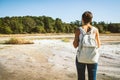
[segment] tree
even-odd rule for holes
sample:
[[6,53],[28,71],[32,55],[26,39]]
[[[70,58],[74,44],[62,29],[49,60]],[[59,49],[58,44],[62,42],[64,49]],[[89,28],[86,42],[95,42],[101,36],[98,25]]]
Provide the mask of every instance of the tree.
[[11,27],[5,26],[3,29],[3,33],[7,34],[11,34],[12,32],[13,31],[9,28]]
[[92,24],[93,26],[97,26],[97,22],[95,21],[93,21]]
[[55,23],[55,29],[57,32],[58,33],[65,31],[64,30],[62,24],[62,20],[58,18],[56,18]]
[[[0,19],[0,33],[5,34],[12,34],[10,33],[14,34],[27,33],[73,33],[76,29],[77,28],[81,26],[81,21],[77,20],[73,21],[74,22],[69,23],[61,22],[63,21],[59,18],[53,19],[52,17],[44,16],[38,16],[40,17],[32,16],[22,16],[24,17],[18,16],[19,17],[15,16],[17,17],[12,16],[14,17],[7,17],[9,16],[1,18]],[[105,21],[97,22],[93,21],[92,24],[94,26],[98,28],[100,33],[105,33],[103,32],[109,31],[113,33],[120,33],[120,23],[108,23],[110,24],[103,22]]]
[[111,22],[108,26],[108,30],[113,33],[120,33],[120,24],[111,24]]
[[11,31],[12,30],[14,34],[18,34],[23,32],[23,27],[21,19],[18,17],[13,17],[10,19],[10,23],[9,27],[11,27]]
[[71,24],[75,25],[79,27],[82,25],[82,22],[78,20],[75,21],[70,23]]
[[99,24],[95,27],[97,27],[100,33],[104,33],[104,29],[103,25]]
[[28,16],[27,16],[25,17],[23,17],[24,30],[24,32],[31,33],[32,29],[35,28],[36,24],[36,23],[33,18],[32,20],[32,17]]
[[38,33],[45,33],[46,31],[45,32],[44,26],[37,26],[31,30],[33,31],[31,32]]
[[45,17],[44,15],[44,21],[43,19],[44,25],[46,32],[51,33],[49,32],[54,32],[54,29],[52,24],[51,21],[52,18],[50,17]]

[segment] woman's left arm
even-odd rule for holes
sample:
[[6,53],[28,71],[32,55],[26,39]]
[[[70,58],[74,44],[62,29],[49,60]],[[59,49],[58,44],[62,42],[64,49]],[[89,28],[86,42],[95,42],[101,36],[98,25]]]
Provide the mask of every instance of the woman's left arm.
[[98,47],[99,49],[101,45],[101,42],[99,36],[99,32],[97,28],[96,33],[96,39]]

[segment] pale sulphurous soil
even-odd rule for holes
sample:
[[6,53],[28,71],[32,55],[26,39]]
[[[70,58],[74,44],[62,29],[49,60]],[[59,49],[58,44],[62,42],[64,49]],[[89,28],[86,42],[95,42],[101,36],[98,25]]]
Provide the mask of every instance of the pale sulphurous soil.
[[[77,77],[75,64],[76,50],[78,50],[74,48],[72,44],[74,35],[73,34],[55,35],[48,34],[46,35],[40,35],[36,34],[38,35],[5,35],[1,35],[0,38],[0,80],[77,80]],[[102,43],[102,45],[100,49],[99,50],[100,55],[97,75],[97,80],[120,80],[120,39],[119,34],[115,35],[111,34],[113,35],[102,35],[100,36]],[[11,37],[20,37],[28,39],[33,40],[34,44],[26,44],[18,45],[6,44],[2,44],[4,41],[9,39]],[[62,38],[68,38],[70,42],[66,42],[62,41]]]

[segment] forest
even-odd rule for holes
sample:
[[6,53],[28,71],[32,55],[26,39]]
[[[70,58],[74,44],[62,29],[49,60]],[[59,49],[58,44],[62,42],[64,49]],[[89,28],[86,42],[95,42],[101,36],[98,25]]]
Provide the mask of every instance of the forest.
[[[53,19],[52,17],[46,16],[15,16],[11,17],[7,16],[5,17],[1,17],[0,20],[0,34],[26,34],[31,33],[29,34],[34,33],[74,33],[75,29],[81,26],[81,22],[80,20],[76,20],[69,23],[64,22],[59,18]],[[120,33],[120,23],[106,23],[103,21],[99,22],[93,21],[91,24],[94,26],[98,28],[100,33]]]

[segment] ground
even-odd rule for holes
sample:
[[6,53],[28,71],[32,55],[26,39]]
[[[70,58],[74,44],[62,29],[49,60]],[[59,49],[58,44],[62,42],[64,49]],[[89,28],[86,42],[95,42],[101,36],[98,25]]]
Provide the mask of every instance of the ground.
[[[77,80],[77,77],[75,64],[76,50],[78,50],[73,47],[72,43],[74,35],[72,34],[68,35],[70,34],[60,35],[62,34],[58,35],[13,35],[1,35],[0,38],[1,43],[0,46],[0,80]],[[100,49],[99,50],[100,56],[98,65],[97,80],[120,80],[120,41],[119,34],[115,35],[102,35],[100,36],[102,43],[102,45]],[[33,40],[34,44],[26,44],[18,45],[6,44],[2,44],[4,41],[9,39],[11,37],[19,37],[26,38],[32,40]],[[63,38],[68,38],[69,40],[68,42],[62,41]]]

